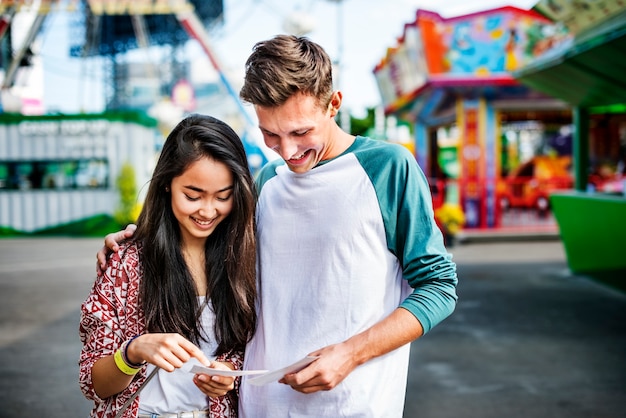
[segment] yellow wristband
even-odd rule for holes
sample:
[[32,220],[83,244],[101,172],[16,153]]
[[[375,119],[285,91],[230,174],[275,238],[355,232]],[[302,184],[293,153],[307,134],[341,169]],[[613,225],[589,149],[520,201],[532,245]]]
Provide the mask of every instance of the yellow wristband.
[[120,349],[119,349],[115,351],[114,356],[114,360],[116,365],[121,372],[127,375],[131,376],[136,374],[142,369],[140,368],[134,368],[128,365],[124,360],[122,356],[122,353]]

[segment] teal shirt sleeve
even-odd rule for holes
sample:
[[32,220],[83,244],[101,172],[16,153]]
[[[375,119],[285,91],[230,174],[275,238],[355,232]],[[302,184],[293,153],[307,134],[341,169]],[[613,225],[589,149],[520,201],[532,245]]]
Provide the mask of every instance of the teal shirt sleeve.
[[451,314],[455,308],[457,299],[456,288],[458,282],[455,264],[444,246],[442,234],[435,221],[430,190],[427,180],[412,154],[403,146],[380,141],[358,138],[368,146],[357,147],[354,152],[372,182],[379,201],[385,228],[388,249],[397,257],[402,267],[403,275],[414,291],[399,305],[412,313],[421,323],[425,333]]
[[285,164],[284,160],[280,159],[276,159],[265,164],[257,174],[255,178],[255,182],[258,194],[260,193],[263,186],[267,181],[276,175],[276,168],[281,165]]

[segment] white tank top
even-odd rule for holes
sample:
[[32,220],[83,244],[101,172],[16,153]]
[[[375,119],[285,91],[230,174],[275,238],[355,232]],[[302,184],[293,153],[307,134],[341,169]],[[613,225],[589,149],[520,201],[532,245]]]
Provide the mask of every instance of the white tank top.
[[[208,408],[208,402],[206,397],[196,386],[193,382],[193,374],[188,372],[194,364],[201,365],[197,359],[193,358],[182,367],[171,372],[160,369],[157,374],[145,387],[139,396],[140,404],[140,413],[148,413],[162,414],[198,410],[204,410]],[[212,355],[217,347],[213,330],[215,315],[210,303],[202,312],[201,320],[202,326],[208,341],[200,341],[200,348],[209,359],[213,360],[216,356]],[[147,365],[147,374],[151,373],[155,366]],[[205,297],[200,295],[199,303],[204,304]]]

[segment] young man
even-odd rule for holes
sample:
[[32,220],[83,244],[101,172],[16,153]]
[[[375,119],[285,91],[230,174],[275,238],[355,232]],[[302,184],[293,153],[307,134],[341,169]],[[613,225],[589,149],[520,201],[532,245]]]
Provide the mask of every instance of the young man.
[[402,417],[409,360],[409,343],[420,337],[453,312],[456,302],[456,268],[445,248],[441,234],[435,222],[428,184],[414,157],[400,145],[349,135],[334,121],[342,103],[342,92],[332,90],[332,64],[324,49],[306,38],[280,35],[257,44],[247,62],[241,98],[254,106],[266,144],[283,158],[264,166],[257,179],[259,194],[257,218],[259,300],[257,332],[246,348],[244,369],[278,369],[308,355],[319,357],[305,368],[266,385],[253,385],[248,378],[242,379],[239,410],[241,417]]
[[446,250],[434,219],[428,183],[412,155],[402,146],[350,135],[342,130],[335,121],[342,102],[342,92],[333,91],[331,60],[321,47],[305,38],[279,36],[257,44],[248,60],[241,98],[254,106],[265,143],[283,158],[267,165],[258,175],[259,198],[257,211],[259,287],[260,294],[258,330],[246,349],[244,369],[276,369],[307,355],[320,357],[303,370],[284,377],[280,382],[258,387],[242,380],[240,414],[245,417],[329,416],[402,417],[409,357],[409,344],[453,312],[456,301],[456,267]]

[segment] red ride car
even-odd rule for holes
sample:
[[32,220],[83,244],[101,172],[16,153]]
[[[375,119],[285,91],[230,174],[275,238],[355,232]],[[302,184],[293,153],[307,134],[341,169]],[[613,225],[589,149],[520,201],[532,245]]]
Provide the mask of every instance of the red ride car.
[[549,196],[553,191],[573,188],[574,178],[570,171],[571,167],[571,156],[535,156],[515,169],[500,181],[498,189],[499,203],[502,210],[507,210],[511,208],[525,208],[536,209],[540,215],[546,215],[549,210]]

